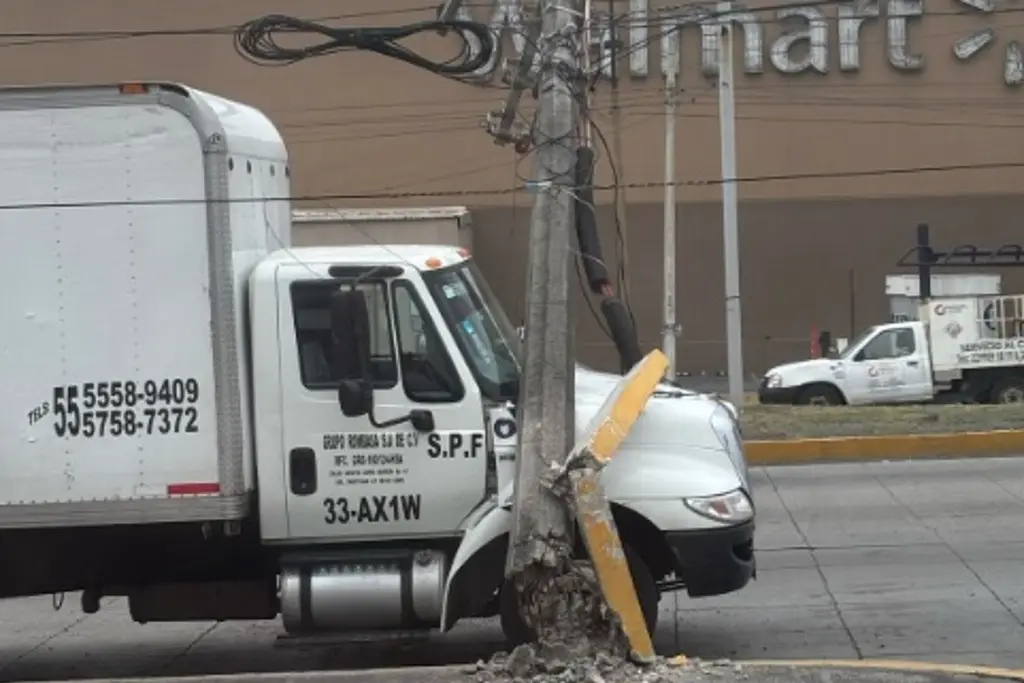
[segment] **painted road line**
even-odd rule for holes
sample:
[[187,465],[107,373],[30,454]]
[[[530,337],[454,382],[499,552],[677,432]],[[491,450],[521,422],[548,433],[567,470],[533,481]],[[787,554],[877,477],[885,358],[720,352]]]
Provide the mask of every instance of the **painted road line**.
[[821,463],[835,461],[853,462],[904,459],[922,459],[952,457],[987,457],[1003,455],[1024,455],[1024,430],[1004,430],[988,432],[968,432],[957,434],[935,434],[845,437],[768,441],[748,441],[744,442],[748,463],[753,466]]

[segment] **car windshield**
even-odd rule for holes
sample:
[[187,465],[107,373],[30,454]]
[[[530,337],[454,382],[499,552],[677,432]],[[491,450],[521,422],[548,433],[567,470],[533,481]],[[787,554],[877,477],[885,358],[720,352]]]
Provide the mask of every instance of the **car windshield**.
[[849,359],[852,355],[868,337],[874,335],[879,328],[879,326],[873,326],[868,328],[855,337],[846,347],[843,352],[839,355],[839,358],[844,360]]
[[424,280],[446,323],[473,373],[484,396],[495,401],[517,400],[521,367],[521,342],[515,329],[474,263],[469,261],[458,266],[424,273]]

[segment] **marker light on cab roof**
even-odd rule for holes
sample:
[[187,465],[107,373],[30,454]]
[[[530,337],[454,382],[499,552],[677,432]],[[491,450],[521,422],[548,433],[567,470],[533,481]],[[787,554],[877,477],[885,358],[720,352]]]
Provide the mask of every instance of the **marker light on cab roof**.
[[463,258],[468,259],[471,255],[468,249],[464,247],[459,247],[457,253]]
[[442,266],[442,262],[440,258],[436,257],[428,257],[425,262],[426,267],[432,269],[438,268]]

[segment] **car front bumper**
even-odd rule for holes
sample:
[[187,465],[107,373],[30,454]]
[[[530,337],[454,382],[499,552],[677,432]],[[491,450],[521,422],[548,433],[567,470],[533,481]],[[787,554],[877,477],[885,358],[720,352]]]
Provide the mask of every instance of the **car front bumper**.
[[747,585],[752,578],[756,578],[756,562],[754,556],[753,540],[755,524],[752,520],[735,526],[691,531],[678,531],[666,532],[665,538],[675,557],[677,576],[686,587],[687,594],[692,597],[712,596],[737,591]]

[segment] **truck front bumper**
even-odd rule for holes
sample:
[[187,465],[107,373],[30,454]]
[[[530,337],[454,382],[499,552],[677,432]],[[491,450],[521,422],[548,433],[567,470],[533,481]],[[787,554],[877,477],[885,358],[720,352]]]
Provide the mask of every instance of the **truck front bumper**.
[[692,597],[703,597],[723,594],[739,590],[748,584],[751,579],[756,577],[756,562],[754,556],[753,540],[755,524],[753,520],[736,526],[694,531],[672,531],[665,534],[666,542],[676,557],[676,575],[686,587],[687,594]]
[[772,404],[777,405],[794,405],[802,387],[782,387],[768,388],[762,385],[758,389],[758,397],[759,403],[768,405]]

